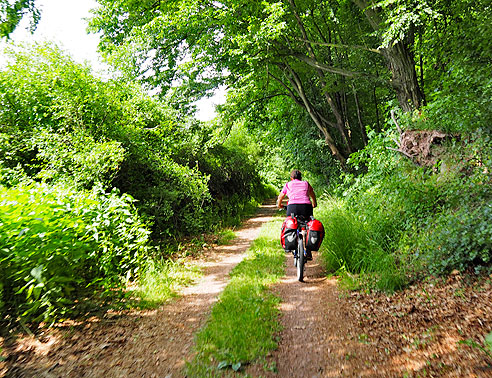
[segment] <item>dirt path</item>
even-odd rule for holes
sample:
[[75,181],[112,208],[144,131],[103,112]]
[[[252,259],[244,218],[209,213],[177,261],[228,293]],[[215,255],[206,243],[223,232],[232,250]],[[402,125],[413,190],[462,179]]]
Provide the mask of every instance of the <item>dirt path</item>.
[[184,289],[180,298],[156,310],[151,311],[114,314],[108,314],[102,319],[94,318],[82,323],[69,325],[54,330],[50,330],[36,338],[26,337],[20,340],[7,351],[10,356],[5,364],[0,364],[0,376],[19,377],[183,377],[182,370],[191,353],[194,334],[204,325],[212,305],[228,281],[228,275],[232,268],[244,258],[244,254],[250,244],[258,235],[262,224],[272,219],[275,210],[275,206],[271,203],[261,207],[258,213],[243,224],[232,244],[218,247],[208,253],[201,264],[204,268],[204,275],[198,284]]
[[350,310],[347,306],[345,298],[341,297],[334,278],[328,278],[319,262],[317,253],[313,252],[314,260],[307,263],[305,282],[301,283],[296,278],[296,269],[293,265],[293,259],[291,255],[287,255],[287,268],[286,275],[282,281],[274,287],[274,292],[283,299],[280,308],[282,314],[281,319],[283,330],[279,336],[279,348],[267,358],[267,366],[276,366],[276,371],[267,373],[259,366],[254,366],[249,370],[253,376],[278,377],[373,377],[379,376],[371,369],[370,361],[372,353],[370,349],[360,344],[352,331],[353,325]]
[[[492,332],[492,312],[489,307],[492,300],[492,276],[469,278],[455,274],[448,278],[414,285],[392,295],[381,293],[346,292],[338,289],[336,278],[327,278],[314,253],[314,261],[307,264],[305,283],[296,281],[296,271],[293,265],[292,256],[287,255],[287,276],[273,289],[282,298],[281,319],[283,330],[279,335],[279,348],[268,356],[266,363],[253,365],[249,370],[253,377],[357,377],[386,378],[407,377],[492,378],[492,356],[476,345],[485,345],[484,336]],[[473,340],[475,346],[460,344],[460,340]],[[275,367],[276,372],[266,372],[264,366]]]

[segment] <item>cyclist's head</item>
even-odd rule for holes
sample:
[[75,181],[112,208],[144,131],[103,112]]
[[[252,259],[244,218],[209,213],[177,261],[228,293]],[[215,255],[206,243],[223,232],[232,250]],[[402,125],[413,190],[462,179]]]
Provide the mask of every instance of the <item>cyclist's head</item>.
[[296,169],[292,171],[290,176],[291,176],[292,179],[300,180],[302,179],[302,175],[300,171]]

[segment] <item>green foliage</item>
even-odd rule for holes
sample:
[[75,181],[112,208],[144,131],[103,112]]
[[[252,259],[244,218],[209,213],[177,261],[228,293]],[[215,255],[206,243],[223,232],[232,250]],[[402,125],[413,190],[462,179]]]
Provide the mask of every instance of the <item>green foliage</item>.
[[424,128],[433,127],[448,132],[463,132],[467,133],[476,131],[478,129],[491,129],[492,119],[492,79],[489,74],[490,70],[490,66],[481,66],[467,65],[460,61],[450,65],[447,80],[442,84],[440,89],[436,89],[432,96],[432,102],[424,108],[424,114],[427,125],[423,125]]
[[[384,71],[381,55],[359,46],[373,46],[376,40],[366,18],[349,2],[342,3],[309,1],[291,4],[287,1],[269,2],[251,2],[236,0],[225,4],[212,2],[206,3],[181,1],[163,2],[150,6],[132,1],[121,1],[116,4],[111,1],[99,0],[100,8],[96,9],[90,23],[90,31],[102,35],[99,48],[108,61],[133,78],[161,91],[162,96],[172,97],[175,106],[183,106],[180,100],[174,102],[175,92],[185,93],[192,100],[208,94],[212,88],[225,84],[233,94],[228,104],[231,111],[224,120],[231,123],[240,118],[247,119],[252,123],[263,122],[279,109],[286,112],[284,123],[297,127],[298,116],[302,112],[303,123],[298,126],[316,134],[316,138],[337,146],[342,152],[336,156],[348,156],[351,149],[359,148],[363,143],[361,124],[356,114],[360,104],[366,109],[365,116],[373,121],[376,117],[371,96],[375,81],[358,84],[365,75],[382,77],[377,70]],[[177,81],[182,85],[179,90],[168,90]],[[301,34],[314,42],[309,45],[300,39]],[[329,67],[324,71],[318,66]],[[151,66],[152,74],[147,73]]]
[[474,267],[477,273],[490,266],[492,233],[490,200],[492,193],[490,189],[492,160],[491,136],[479,130],[473,133],[440,145],[436,151],[439,160],[435,167],[418,167],[388,148],[393,146],[393,132],[389,130],[378,135],[370,133],[371,138],[367,147],[350,158],[355,169],[364,172],[357,176],[345,175],[345,185],[338,190],[343,197],[343,202],[332,201],[328,203],[329,211],[323,209],[321,213],[332,232],[327,238],[325,257],[328,266],[333,270],[342,269],[350,274],[347,280],[353,280],[353,274],[360,274],[359,281],[379,288],[398,288],[407,281],[428,274],[444,275],[454,269],[462,271]]
[[278,232],[280,225],[280,221],[267,223],[262,229],[260,235],[253,243],[248,252],[247,258],[237,265],[231,273],[229,283],[214,306],[209,320],[205,327],[197,334],[196,341],[197,356],[187,367],[187,376],[194,377],[212,376],[219,374],[219,370],[228,367],[237,370],[243,365],[263,356],[276,347],[274,336],[278,329],[278,298],[267,290],[268,286],[278,280],[284,273],[284,258],[278,247]]
[[4,172],[0,179],[1,184],[9,186],[14,185],[20,180],[11,179],[16,169],[21,169],[25,175],[37,180],[52,182],[65,182],[76,187],[88,189],[97,185],[108,187],[125,157],[125,150],[118,141],[103,141],[97,142],[87,132],[79,131],[68,133],[54,132],[42,129],[30,132],[25,131],[7,134],[0,134],[0,163],[3,167]]
[[[346,207],[343,201],[332,198],[324,198],[319,201],[316,217],[320,219],[324,225],[326,234],[321,249],[321,255],[324,264],[329,272],[337,272],[345,277],[345,281],[353,279],[354,274],[358,275],[360,282],[369,287],[373,287],[386,291],[393,291],[402,287],[406,280],[405,273],[398,268],[395,257],[392,251],[385,250],[378,242],[379,234],[374,231],[369,223],[363,222],[356,212]],[[352,287],[359,286],[354,281]]]
[[32,33],[34,31],[40,18],[40,11],[35,6],[35,0],[17,0],[13,1],[5,0],[0,0],[0,37],[4,37],[8,38],[10,35],[16,28],[19,24],[22,18],[28,13],[30,17],[30,29]]
[[217,243],[219,245],[226,245],[236,238],[236,234],[233,230],[227,229],[225,229],[220,232],[219,231]]
[[455,143],[448,146],[448,151],[443,157],[439,168],[439,172],[433,175],[434,184],[441,194],[440,209],[436,214],[427,218],[418,232],[414,242],[414,252],[426,265],[431,272],[437,274],[445,274],[454,269],[463,271],[474,266],[477,273],[484,267],[490,266],[490,260],[492,253],[490,238],[492,231],[490,224],[491,213],[489,204],[492,197],[490,169],[492,165],[491,140],[490,136],[479,131],[463,139],[459,144]]
[[480,273],[480,267],[490,265],[492,258],[492,205],[482,203],[480,204],[465,204],[455,211],[450,211],[440,214],[433,218],[417,239],[417,248],[416,252],[420,258],[425,260],[428,268],[431,273],[440,275],[448,273],[455,269],[463,271],[472,266],[476,266],[476,271]]
[[130,197],[116,193],[106,194],[96,189],[86,193],[59,185],[51,187],[45,184],[30,184],[10,188],[0,187],[0,245],[2,245],[0,263],[3,311],[12,316],[32,321],[53,320],[64,316],[69,312],[76,298],[102,288],[108,290],[121,284],[122,277],[131,277],[137,275],[140,267],[147,258],[149,233],[136,213]]
[[444,130],[451,132],[472,132],[480,128],[490,130],[492,109],[491,94],[492,82],[489,74],[490,70],[491,52],[489,42],[492,37],[492,20],[489,1],[454,0],[447,3],[435,3],[427,2],[427,6],[434,10],[433,15],[420,13],[424,23],[419,31],[419,41],[416,47],[417,52],[426,62],[423,68],[428,106],[423,110],[428,122],[422,127]]
[[109,189],[115,187],[137,199],[136,205],[146,220],[153,224],[154,239],[204,231],[221,222],[236,223],[251,201],[260,201],[270,194],[261,183],[255,163],[257,152],[250,151],[252,143],[233,135],[223,145],[218,131],[171,109],[160,101],[147,95],[134,85],[112,80],[104,81],[95,77],[88,67],[77,64],[55,45],[34,45],[10,53],[11,59],[6,69],[0,73],[0,121],[4,126],[4,134],[0,135],[0,181],[5,185],[13,185],[27,177],[47,182],[65,182],[85,190],[96,185]]
[[143,266],[140,272],[136,288],[131,290],[129,296],[136,296],[139,300],[140,307],[155,307],[165,302],[176,295],[176,290],[180,287],[188,285],[197,279],[202,274],[196,266],[192,265],[180,259],[174,260],[156,259],[148,259]]
[[393,151],[387,149],[394,146],[394,134],[392,130],[378,134],[373,132],[369,133],[370,141],[367,147],[359,152],[352,155],[350,162],[359,172],[366,170],[367,172],[356,177],[347,174],[345,179],[349,186],[342,193],[347,202],[351,212],[357,216],[376,243],[388,252],[396,250],[401,236],[419,222],[435,212],[439,205],[442,195],[434,181],[425,169],[416,167],[406,159],[403,159]]
[[88,67],[77,64],[55,45],[44,44],[11,51],[9,64],[0,72],[0,179],[3,209],[0,218],[1,251],[0,268],[0,310],[14,321],[18,317],[26,321],[56,320],[74,312],[74,301],[105,291],[109,294],[129,279],[136,280],[142,303],[150,304],[160,302],[172,295],[175,285],[191,281],[192,274],[173,263],[162,261],[160,255],[149,244],[151,226],[153,241],[165,242],[184,234],[196,234],[229,222],[234,223],[257,202],[273,193],[261,183],[256,164],[258,153],[252,140],[246,140],[244,131],[232,131],[226,139],[219,125],[203,124],[174,110],[134,85],[115,80],[97,79]]

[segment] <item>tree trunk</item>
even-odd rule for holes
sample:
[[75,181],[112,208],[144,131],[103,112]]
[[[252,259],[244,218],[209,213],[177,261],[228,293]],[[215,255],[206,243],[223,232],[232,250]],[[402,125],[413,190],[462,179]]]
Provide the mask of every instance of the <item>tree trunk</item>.
[[[407,112],[421,107],[423,103],[423,94],[419,85],[415,68],[415,64],[413,55],[409,47],[409,41],[413,38],[396,41],[393,45],[380,49],[387,62],[388,68],[392,74],[392,85],[396,92],[397,98],[402,109]],[[366,0],[352,0],[361,10],[365,15],[374,30],[378,31],[382,22],[379,15],[378,11],[370,6]]]
[[419,86],[413,56],[404,42],[400,41],[393,46],[383,49],[382,52],[387,61],[388,67],[392,74],[392,79],[391,83],[396,92],[397,98],[403,111],[408,112],[421,107],[423,102],[423,96]]
[[325,139],[325,143],[329,146],[333,156],[340,162],[342,169],[346,170],[346,159],[337,147],[335,142],[328,130],[328,127],[313,106],[308,99],[306,95],[301,81],[296,73],[292,69],[289,65],[287,67],[291,74],[293,78],[289,78],[291,84],[294,88],[300,97],[304,106],[311,118],[314,122],[318,128],[323,134]]
[[[336,120],[336,127],[342,139],[346,154],[349,155],[353,152],[350,141],[347,135],[346,125],[343,114],[343,109],[333,98],[330,94],[326,83],[325,76],[322,70],[316,67],[315,71],[320,81],[324,96]],[[305,41],[309,41],[308,35],[301,18],[298,13],[294,0],[289,0],[293,13],[300,31]],[[317,58],[311,45],[307,42],[304,42],[309,55],[313,60],[317,62]]]
[[[278,64],[279,68],[283,71],[289,72],[291,76],[287,75],[286,77],[289,81],[292,89],[279,78],[269,72],[269,76],[276,80],[287,92],[289,96],[294,100],[296,104],[302,107],[306,110],[313,121],[324,137],[326,143],[330,149],[333,155],[340,163],[342,169],[347,171],[346,161],[346,157],[341,153],[329,131],[329,126],[334,127],[334,125],[328,125],[329,122],[322,117],[316,110],[307,97],[299,77],[295,71],[286,63],[282,64]],[[294,91],[296,92],[299,97],[296,97]]]

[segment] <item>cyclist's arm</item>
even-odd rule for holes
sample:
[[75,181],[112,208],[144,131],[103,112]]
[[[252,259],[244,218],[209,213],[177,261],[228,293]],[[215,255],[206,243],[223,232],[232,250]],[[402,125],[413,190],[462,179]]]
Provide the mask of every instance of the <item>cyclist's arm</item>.
[[313,208],[317,207],[317,203],[316,196],[312,187],[309,184],[308,192],[308,196],[310,197]]
[[277,207],[280,209],[282,209],[282,202],[286,194],[281,192],[278,197],[277,202]]

